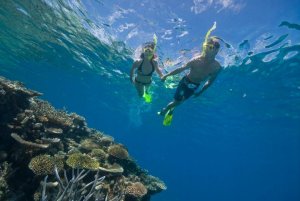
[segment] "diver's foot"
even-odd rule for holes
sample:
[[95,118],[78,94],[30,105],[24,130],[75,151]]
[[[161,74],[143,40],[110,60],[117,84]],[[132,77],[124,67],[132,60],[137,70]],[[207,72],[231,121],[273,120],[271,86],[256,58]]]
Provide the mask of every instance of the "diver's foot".
[[166,108],[162,108],[164,109],[160,109],[162,110],[156,113],[159,114],[157,115],[164,116],[167,112]]

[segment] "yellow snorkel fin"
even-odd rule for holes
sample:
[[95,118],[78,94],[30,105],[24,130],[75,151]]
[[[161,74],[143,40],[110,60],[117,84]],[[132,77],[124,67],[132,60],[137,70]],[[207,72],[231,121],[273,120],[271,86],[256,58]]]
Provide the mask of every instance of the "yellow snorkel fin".
[[150,93],[144,92],[143,97],[145,102],[147,103],[151,103],[152,101],[152,95]]
[[145,102],[147,103],[151,103],[152,101],[152,96],[153,92],[151,92],[151,87],[147,88],[144,86],[144,92],[143,96],[142,96]]
[[173,116],[173,110],[175,109],[170,109],[172,110],[168,110],[164,117],[163,124],[165,126],[170,126],[172,122]]

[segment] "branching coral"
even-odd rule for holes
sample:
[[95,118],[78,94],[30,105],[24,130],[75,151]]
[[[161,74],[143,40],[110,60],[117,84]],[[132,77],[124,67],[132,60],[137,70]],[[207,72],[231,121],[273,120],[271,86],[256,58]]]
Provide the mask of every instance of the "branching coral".
[[[72,175],[71,179],[68,178],[65,169],[64,172],[64,178],[61,178],[58,172],[57,168],[55,168],[55,175],[59,185],[59,189],[56,195],[54,200],[59,201],[87,201],[91,200],[100,201],[121,201],[123,195],[118,195],[113,198],[109,200],[107,196],[105,196],[102,188],[105,177],[99,177],[98,171],[94,177],[95,179],[87,184],[83,182],[84,178],[91,172],[88,170],[81,170],[77,169],[77,170],[72,169]],[[43,183],[42,196],[41,201],[47,201],[47,180],[48,176],[46,176]]]

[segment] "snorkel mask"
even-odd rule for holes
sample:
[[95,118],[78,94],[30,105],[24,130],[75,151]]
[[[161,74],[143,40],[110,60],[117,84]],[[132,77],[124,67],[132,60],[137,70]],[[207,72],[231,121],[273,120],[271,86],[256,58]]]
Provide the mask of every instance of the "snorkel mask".
[[153,57],[156,57],[156,55],[154,54],[156,50],[157,42],[157,37],[155,33],[153,36],[153,42],[148,42],[143,45],[143,52],[141,56],[143,58],[145,53],[149,51],[152,53],[153,53]]

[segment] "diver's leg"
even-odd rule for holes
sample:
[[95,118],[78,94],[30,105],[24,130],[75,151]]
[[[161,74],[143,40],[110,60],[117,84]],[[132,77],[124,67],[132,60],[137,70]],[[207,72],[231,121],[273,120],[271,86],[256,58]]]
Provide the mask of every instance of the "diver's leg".
[[142,97],[143,97],[144,91],[145,90],[144,87],[145,89],[144,85],[143,85],[139,83],[135,83],[135,86],[139,96]]
[[169,103],[166,107],[161,110],[158,114],[164,116],[169,110],[172,113],[175,108],[176,107],[180,104],[185,100],[184,96],[185,88],[184,82],[184,78],[182,78],[181,81],[180,81],[178,86],[174,95],[174,97],[173,101]]
[[164,108],[159,112],[160,113],[158,114],[163,116],[169,111],[172,113],[175,108],[176,107],[182,103],[184,101],[180,101],[174,100],[171,102]]
[[150,84],[148,84],[144,85],[144,87],[145,93],[149,94],[150,88]]

